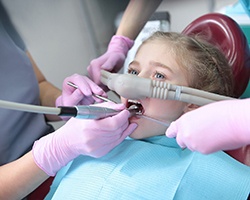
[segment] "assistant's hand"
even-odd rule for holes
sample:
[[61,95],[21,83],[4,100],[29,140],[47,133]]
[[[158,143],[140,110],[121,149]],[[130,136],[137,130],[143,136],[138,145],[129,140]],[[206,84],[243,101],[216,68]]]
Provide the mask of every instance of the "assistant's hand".
[[186,147],[193,151],[198,151],[205,154],[214,152],[219,150],[223,150],[236,149],[245,145],[250,144],[250,98],[245,100],[233,100],[217,102],[209,105],[204,106],[193,111],[187,113],[182,116],[176,121],[171,123],[170,127],[167,129],[166,134],[167,137],[176,137],[177,142],[180,146],[184,148]]
[[[75,74],[71,76],[64,79],[63,84],[62,95],[57,98],[56,102],[56,106],[67,106],[84,105],[88,105],[93,104],[95,101],[98,102],[102,101],[98,99],[93,97],[92,94],[96,94],[107,97],[107,95],[102,89],[91,80],[88,77],[77,74]],[[68,85],[67,82],[70,82],[74,84],[79,88],[77,89]]]
[[118,114],[114,116],[99,120],[87,120],[72,118],[63,126],[57,130],[53,133],[42,138],[35,142],[32,152],[33,152],[34,159],[37,165],[50,176],[54,176],[57,171],[79,155],[84,155],[94,157],[99,157],[103,156],[124,140],[127,136],[131,134],[137,126],[136,124],[129,124],[128,119],[130,114],[129,111],[125,110],[125,106],[122,104],[107,103],[103,103],[98,105],[120,110],[124,110]]
[[91,61],[90,64],[87,69],[90,77],[93,81],[102,87],[104,87],[104,86],[100,81],[100,73],[101,69],[103,69],[112,72],[117,72],[122,68],[127,55],[127,53],[134,43],[134,41],[126,37],[120,35],[117,35],[113,36],[109,44],[107,51],[101,56]]

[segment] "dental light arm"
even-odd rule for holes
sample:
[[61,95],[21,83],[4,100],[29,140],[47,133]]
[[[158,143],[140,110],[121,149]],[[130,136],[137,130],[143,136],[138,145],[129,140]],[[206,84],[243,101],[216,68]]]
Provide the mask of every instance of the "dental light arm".
[[132,99],[155,98],[166,100],[166,99],[171,100],[176,100],[189,103],[192,103],[200,106],[208,104],[216,101],[233,99],[233,98],[204,91],[192,88],[181,86],[175,85],[168,83],[139,77],[134,75],[126,74],[118,74],[112,73],[102,70],[101,73],[101,82],[106,85],[109,89],[114,91],[120,95],[125,98]]
[[29,112],[45,114],[49,114],[61,116],[67,116],[85,119],[99,119],[118,114],[120,111],[104,107],[92,106],[84,106],[64,107],[49,107],[33,105],[12,102],[8,101],[0,100],[0,108],[4,108],[9,109],[22,111]]

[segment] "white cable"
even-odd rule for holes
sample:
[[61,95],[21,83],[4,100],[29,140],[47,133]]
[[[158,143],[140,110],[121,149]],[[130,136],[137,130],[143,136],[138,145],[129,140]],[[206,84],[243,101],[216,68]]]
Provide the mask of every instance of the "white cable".
[[61,109],[59,108],[53,107],[49,107],[33,105],[25,104],[21,103],[17,103],[9,101],[0,100],[0,108],[4,108],[9,109],[22,111],[29,112],[37,113],[46,114],[58,115],[61,111]]
[[170,125],[170,123],[168,122],[164,122],[160,120],[156,119],[153,118],[145,115],[143,115],[137,114],[139,115],[135,115],[138,116],[140,118],[144,118],[157,123],[167,127],[171,126]]

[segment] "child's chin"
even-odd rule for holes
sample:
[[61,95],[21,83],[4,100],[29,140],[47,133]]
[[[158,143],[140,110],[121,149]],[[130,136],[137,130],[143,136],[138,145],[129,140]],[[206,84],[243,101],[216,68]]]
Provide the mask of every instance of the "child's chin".
[[139,132],[135,130],[132,134],[129,135],[130,138],[137,139],[142,139],[146,137],[144,136]]
[[141,135],[137,134],[136,134],[135,130],[133,133],[129,135],[129,137],[137,140],[142,139]]

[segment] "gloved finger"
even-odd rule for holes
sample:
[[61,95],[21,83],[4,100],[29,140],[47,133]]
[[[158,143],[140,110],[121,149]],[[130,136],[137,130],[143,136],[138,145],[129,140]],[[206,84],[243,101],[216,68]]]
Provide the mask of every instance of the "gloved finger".
[[197,151],[191,146],[185,145],[187,146],[183,148],[187,148],[191,151]]
[[90,63],[90,64],[87,68],[87,69],[94,70],[98,69],[99,72],[100,70],[100,66],[104,63],[107,58],[108,57],[106,53],[101,56],[97,58],[92,60]]
[[170,138],[172,138],[176,137],[178,130],[176,123],[177,122],[172,122],[168,128],[167,129],[165,133],[166,136]]
[[[101,138],[100,141],[101,144],[105,143],[106,144],[112,144],[112,143],[120,138],[122,133],[126,130],[129,125],[128,123],[126,124],[124,124],[114,131],[113,129],[103,131],[103,129],[101,134],[97,133],[92,137]],[[98,142],[99,141],[94,142],[97,144]]]
[[95,103],[95,102],[99,100],[96,100],[92,97],[86,97],[82,99],[78,104],[79,105],[91,105]]
[[103,148],[96,150],[98,151],[93,152],[94,156],[94,157],[99,158],[97,157],[101,157],[105,155],[118,145],[128,136],[137,128],[137,124],[133,123],[131,124],[130,124],[124,132],[120,135],[119,139],[115,140],[112,144],[105,144],[103,147]]
[[[99,157],[106,154],[110,150],[116,146],[116,141],[120,140],[123,135],[123,131],[116,132],[116,134],[110,135],[109,134],[108,130],[107,132],[102,132],[102,134],[98,136],[98,134],[94,135],[93,134],[93,139],[95,140],[91,140],[91,143],[89,143],[89,149],[88,151],[90,155],[95,157]],[[128,124],[125,128],[125,131],[128,126]]]
[[103,64],[101,68],[111,72],[114,73],[116,73],[122,68],[125,61],[125,57],[124,54],[118,54],[114,57],[115,56],[110,56],[107,61]]
[[87,68],[88,73],[91,79],[96,83],[100,83],[100,72],[102,63],[104,63],[106,59],[106,58],[105,54],[100,57],[91,61],[89,66]]
[[128,121],[130,114],[131,113],[127,110],[122,110],[121,112],[116,115],[111,117],[106,120],[111,123],[113,123],[108,127],[109,131],[110,129],[113,130],[117,130],[117,129],[122,127],[123,125],[128,126],[129,121]]
[[68,95],[72,94],[72,93],[77,89],[73,87],[68,85],[67,82],[68,82],[67,77],[65,80],[64,78],[63,85],[62,93]]
[[106,140],[107,141],[106,144],[110,144],[114,142],[112,141],[115,141],[120,138],[124,131],[128,128],[129,124],[129,122],[126,122],[122,124],[118,124],[117,128],[115,129],[117,130],[110,129],[112,130],[108,130],[102,134],[102,140]]
[[186,148],[187,147],[184,141],[177,135],[176,140],[177,144],[182,148]]
[[108,133],[109,134],[106,134],[111,136],[117,134],[116,131],[116,130],[124,125],[124,124],[128,126],[128,119],[130,115],[129,111],[125,110],[124,110],[122,111],[116,115],[111,117],[109,117],[99,120],[98,121],[95,125],[94,121],[93,123],[97,128],[97,130],[99,126],[100,127],[99,129]]
[[119,59],[117,58],[112,57],[114,56],[110,56],[107,60],[107,61],[102,64],[101,69],[103,69],[109,71],[113,70],[114,67]]
[[125,138],[130,135],[130,134],[134,132],[134,131],[137,127],[138,125],[136,123],[133,123],[129,124],[129,125],[126,130],[124,130],[121,138]]
[[[70,106],[76,105],[85,98],[86,98],[83,93],[79,90],[78,89],[74,91],[72,92],[74,93],[70,93],[72,94],[66,96],[62,95],[62,99],[64,103],[65,107],[67,104],[68,106],[72,105]],[[94,102],[94,99],[93,100]]]
[[[101,96],[107,97],[107,95],[105,91],[95,83],[93,81],[86,77],[84,77],[84,81],[81,81],[78,86],[78,90],[79,89],[84,92],[85,91],[85,87],[86,89],[89,89],[89,93],[90,91],[89,95],[90,95],[94,94],[92,93],[97,94]],[[87,88],[86,87],[86,85],[89,87]]]
[[86,96],[91,96],[93,93],[96,94],[104,96],[107,96],[107,94],[95,83],[87,77],[85,76],[77,75],[79,74],[75,74],[70,77],[66,78],[65,82],[71,82],[77,86],[78,90],[79,90]]
[[98,84],[100,83],[100,78],[101,76],[99,67],[97,67],[98,69],[93,68],[95,67],[89,66],[87,69],[89,77],[91,78],[91,80]]

